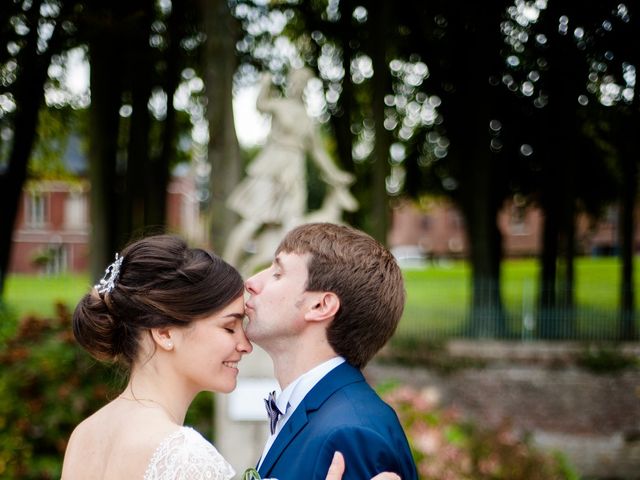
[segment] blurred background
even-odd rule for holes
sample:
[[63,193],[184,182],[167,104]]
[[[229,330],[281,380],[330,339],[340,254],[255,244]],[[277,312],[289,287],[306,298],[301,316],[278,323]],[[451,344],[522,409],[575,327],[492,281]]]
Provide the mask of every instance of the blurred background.
[[[258,79],[267,71],[282,90],[289,70],[308,66],[316,75],[306,88],[307,110],[321,128],[323,142],[337,165],[356,176],[351,191],[361,207],[343,219],[387,244],[403,268],[408,296],[405,312],[395,337],[366,372],[401,413],[423,478],[640,478],[640,384],[637,299],[639,232],[637,224],[640,106],[636,82],[640,55],[640,5],[636,2],[553,0],[479,1],[407,0],[403,2],[336,0],[287,1],[191,0],[3,0],[0,4],[0,372],[0,478],[58,478],[66,440],[75,423],[104,403],[123,381],[120,375],[94,362],[76,347],[70,332],[69,312],[128,240],[144,234],[170,231],[220,253],[238,218],[224,203],[265,141],[270,121],[255,111]],[[193,406],[189,421],[215,441],[210,396],[202,395]],[[311,161],[307,165],[308,210],[318,209],[326,192]]]

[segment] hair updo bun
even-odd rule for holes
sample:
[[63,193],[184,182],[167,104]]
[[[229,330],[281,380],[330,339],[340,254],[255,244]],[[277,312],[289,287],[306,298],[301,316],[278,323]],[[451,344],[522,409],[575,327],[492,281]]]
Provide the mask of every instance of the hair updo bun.
[[76,339],[84,349],[88,351],[92,356],[101,361],[113,361],[117,359],[119,352],[117,339],[118,321],[110,312],[104,300],[94,290],[82,297],[73,314],[73,332]]
[[239,272],[216,255],[198,248],[189,248],[183,239],[170,235],[156,235],[139,240],[126,247],[122,252],[123,259],[112,289],[100,294],[96,288],[82,298],[75,309],[73,317],[73,333],[80,345],[99,361],[120,361],[128,367],[138,358],[141,334],[149,329],[171,326],[187,326],[193,321],[210,315],[225,307],[244,293],[244,284]]

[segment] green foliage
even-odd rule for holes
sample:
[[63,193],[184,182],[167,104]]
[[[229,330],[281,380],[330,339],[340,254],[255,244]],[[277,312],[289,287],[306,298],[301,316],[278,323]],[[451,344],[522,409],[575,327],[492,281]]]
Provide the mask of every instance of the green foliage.
[[[0,349],[0,478],[41,479],[60,478],[62,462],[67,441],[74,427],[81,421],[104,405],[124,387],[125,377],[122,373],[95,361],[75,343],[72,332],[70,312],[64,305],[57,305],[53,318],[24,317],[18,322],[10,319],[12,314],[3,312],[2,343]],[[211,437],[212,419],[211,394],[200,394],[192,405],[186,421],[206,436]]]
[[74,116],[78,114],[72,108],[41,108],[39,114],[37,140],[34,146],[34,150],[29,160],[28,169],[30,178],[53,180],[73,180],[74,176],[68,170],[64,162],[64,158],[74,123]]
[[79,421],[99,408],[117,391],[116,379],[111,371],[95,362],[76,345],[71,330],[70,312],[63,306],[58,306],[56,316],[50,320],[29,316],[20,320],[14,333],[2,347],[0,351],[0,442],[0,477],[7,478],[40,479],[59,478],[66,442],[72,430]]
[[449,374],[461,369],[477,367],[481,367],[485,364],[480,360],[450,356],[446,349],[446,340],[441,338],[437,339],[430,339],[418,337],[402,336],[397,336],[392,338],[390,345],[378,357],[380,361],[412,366],[416,365],[423,366],[443,374]]
[[43,267],[47,265],[51,261],[53,257],[53,248],[41,248],[35,252],[32,256],[31,260],[33,264],[39,267]]
[[438,408],[436,392],[428,388],[421,391],[408,387],[399,387],[391,390],[387,387],[383,397],[396,411],[408,437],[421,480],[441,480],[453,478],[461,480],[573,480],[579,478],[563,457],[544,453],[536,449],[525,439],[519,438],[507,424],[494,429],[482,428],[465,419],[455,410]]
[[594,344],[587,347],[578,358],[578,364],[584,368],[596,373],[607,373],[618,372],[625,369],[640,366],[638,359],[634,356],[626,354],[614,345]]

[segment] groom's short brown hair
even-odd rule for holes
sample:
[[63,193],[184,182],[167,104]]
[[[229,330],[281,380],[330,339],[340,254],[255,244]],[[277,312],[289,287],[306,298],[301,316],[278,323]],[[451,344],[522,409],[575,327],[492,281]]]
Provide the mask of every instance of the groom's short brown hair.
[[405,301],[404,283],[400,269],[392,254],[381,244],[365,233],[350,227],[328,223],[312,223],[299,226],[289,232],[281,242],[276,253],[309,254],[307,291],[326,291],[335,293],[340,298],[340,308],[327,330],[328,341],[335,351],[354,366],[362,369],[392,336],[402,315]]

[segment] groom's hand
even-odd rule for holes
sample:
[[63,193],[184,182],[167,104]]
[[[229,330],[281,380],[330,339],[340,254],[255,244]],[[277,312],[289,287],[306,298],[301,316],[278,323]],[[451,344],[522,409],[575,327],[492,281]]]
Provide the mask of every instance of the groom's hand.
[[[325,480],[341,480],[345,469],[345,463],[343,455],[340,452],[336,451],[334,455]],[[394,473],[388,472],[384,472],[375,476],[370,480],[401,480],[401,477]]]

